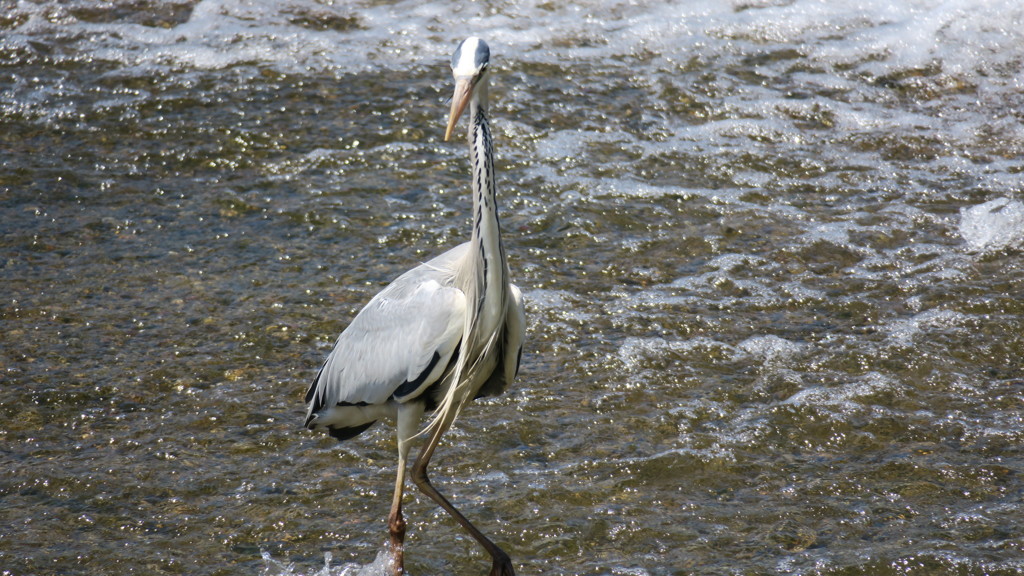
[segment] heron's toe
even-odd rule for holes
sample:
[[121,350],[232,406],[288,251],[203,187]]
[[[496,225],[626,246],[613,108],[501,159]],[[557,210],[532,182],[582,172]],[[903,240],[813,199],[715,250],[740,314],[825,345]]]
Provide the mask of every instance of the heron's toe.
[[493,560],[493,564],[489,576],[516,576],[510,559],[507,555],[500,557],[495,557]]

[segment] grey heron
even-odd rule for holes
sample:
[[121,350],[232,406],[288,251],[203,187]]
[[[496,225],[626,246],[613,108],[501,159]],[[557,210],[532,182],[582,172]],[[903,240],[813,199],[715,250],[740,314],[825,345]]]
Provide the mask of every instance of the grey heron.
[[[397,428],[398,468],[388,526],[396,576],[404,573],[403,547],[406,525],[402,511],[403,488],[411,442],[422,433],[426,439],[411,469],[414,483],[462,525],[492,557],[491,576],[514,576],[510,557],[482,533],[430,483],[426,470],[440,439],[470,399],[501,394],[517,374],[525,331],[525,313],[521,291],[512,283],[500,231],[497,209],[492,140],[487,115],[489,48],[483,40],[471,36],[459,44],[450,60],[455,86],[445,137],[447,142],[461,116],[468,109],[473,204],[470,240],[402,274],[369,301],[342,333],[305,396],[308,407],[305,427],[325,431],[339,440],[351,439],[381,419],[394,419]],[[434,416],[421,432],[421,419],[428,410]]]

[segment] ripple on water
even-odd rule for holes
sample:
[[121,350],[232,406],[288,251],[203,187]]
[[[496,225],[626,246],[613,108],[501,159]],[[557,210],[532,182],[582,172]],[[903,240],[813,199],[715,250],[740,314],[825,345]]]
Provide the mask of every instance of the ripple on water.
[[[0,566],[17,573],[379,573],[396,447],[387,425],[342,445],[301,431],[303,391],[339,331],[366,300],[396,274],[465,238],[467,214],[465,146],[440,142],[448,92],[447,63],[459,20],[490,41],[495,58],[492,98],[506,246],[529,305],[529,341],[517,387],[467,410],[438,453],[434,478],[511,553],[524,574],[1020,574],[1023,393],[1022,274],[1024,129],[1019,120],[1024,8],[1015,0],[927,2],[674,2],[352,3],[310,0],[98,1],[11,2],[0,15],[0,116],[3,303],[0,307],[2,454],[0,522],[15,536],[0,538]],[[425,499],[409,495],[411,573],[479,573],[485,562],[458,526]]]

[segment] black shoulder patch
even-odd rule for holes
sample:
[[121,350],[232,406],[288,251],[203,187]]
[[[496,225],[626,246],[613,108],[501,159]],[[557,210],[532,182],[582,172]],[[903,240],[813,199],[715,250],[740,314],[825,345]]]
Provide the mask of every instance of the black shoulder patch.
[[429,374],[433,371],[440,359],[439,353],[435,351],[430,361],[425,369],[420,374],[417,378],[411,381],[405,381],[394,391],[391,397],[397,399],[410,394],[417,390],[425,381]]

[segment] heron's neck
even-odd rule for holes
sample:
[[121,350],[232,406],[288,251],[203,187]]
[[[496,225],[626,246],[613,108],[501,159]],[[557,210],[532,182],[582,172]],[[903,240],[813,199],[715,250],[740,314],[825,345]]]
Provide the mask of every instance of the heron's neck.
[[[474,98],[470,104],[470,119],[469,139],[473,185],[473,213],[472,244],[480,253],[474,257],[482,258],[483,285],[478,286],[480,302],[489,299],[500,301],[508,280],[508,274],[500,232],[497,210],[492,141],[486,111],[486,107],[481,98]],[[499,308],[504,315],[504,307]]]

